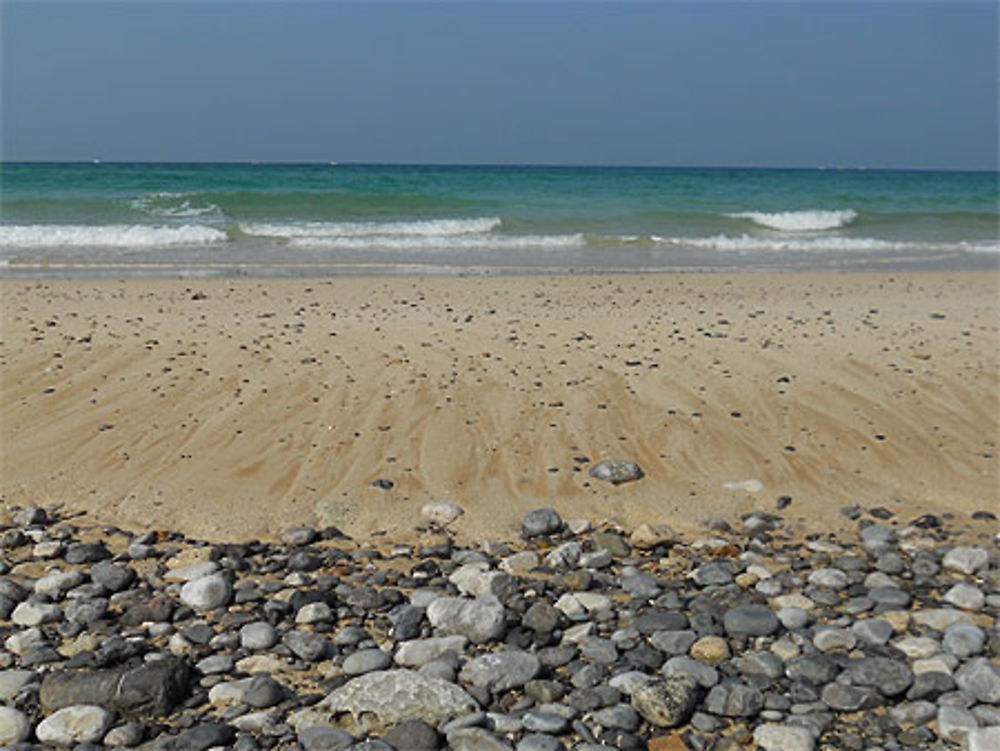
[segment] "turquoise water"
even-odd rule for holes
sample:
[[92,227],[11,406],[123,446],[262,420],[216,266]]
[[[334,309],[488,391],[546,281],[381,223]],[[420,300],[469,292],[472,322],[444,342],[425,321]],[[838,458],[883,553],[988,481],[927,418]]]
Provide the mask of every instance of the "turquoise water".
[[5,276],[230,274],[375,273],[685,269],[995,267],[1000,259],[998,232],[998,182],[997,173],[736,169],[220,164],[5,164],[0,175],[0,274]]

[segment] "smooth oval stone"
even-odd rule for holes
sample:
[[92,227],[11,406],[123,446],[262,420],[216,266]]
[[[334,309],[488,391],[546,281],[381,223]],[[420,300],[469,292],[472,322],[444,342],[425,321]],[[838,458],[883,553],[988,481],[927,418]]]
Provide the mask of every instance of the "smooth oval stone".
[[728,635],[766,636],[774,633],[781,626],[777,616],[766,607],[758,605],[748,605],[729,609],[724,616],[724,627]]

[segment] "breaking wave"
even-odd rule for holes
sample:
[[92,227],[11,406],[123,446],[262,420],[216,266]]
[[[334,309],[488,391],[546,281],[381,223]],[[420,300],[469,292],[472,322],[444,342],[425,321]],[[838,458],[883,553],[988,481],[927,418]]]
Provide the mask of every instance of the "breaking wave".
[[787,232],[812,232],[832,230],[842,228],[854,222],[858,215],[854,210],[807,210],[769,213],[763,212],[748,212],[730,213],[725,216],[736,219],[748,219],[762,227]]
[[72,247],[141,248],[213,244],[227,241],[227,233],[221,230],[198,225],[164,226],[140,225],[0,225],[0,249],[14,249]]

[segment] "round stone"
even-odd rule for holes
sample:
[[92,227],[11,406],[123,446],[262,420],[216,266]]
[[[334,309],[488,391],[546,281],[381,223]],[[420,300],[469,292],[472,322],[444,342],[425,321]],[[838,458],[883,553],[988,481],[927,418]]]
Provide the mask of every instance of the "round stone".
[[677,675],[636,686],[631,696],[632,707],[649,723],[658,727],[675,727],[686,723],[693,713],[697,698],[698,682],[690,676]]
[[36,736],[41,742],[57,746],[70,746],[81,743],[95,743],[102,739],[111,724],[112,714],[100,707],[91,705],[74,705],[58,710],[40,722],[36,729]]
[[204,611],[213,610],[228,604],[232,597],[232,587],[225,575],[221,573],[214,573],[188,582],[181,588],[180,597],[183,603],[195,610]]
[[756,605],[748,605],[729,609],[724,616],[724,626],[727,633],[731,635],[762,636],[767,636],[778,630],[780,623],[777,617],[767,607]]
[[268,623],[264,622],[255,622],[244,625],[240,630],[240,643],[243,648],[251,650],[263,650],[270,649],[277,642],[279,637],[276,629]]
[[559,531],[562,527],[563,523],[559,514],[552,507],[543,507],[531,511],[522,518],[521,525],[522,536],[526,538],[552,534]]
[[713,665],[719,664],[730,658],[731,655],[728,642],[724,639],[718,636],[709,635],[698,639],[691,647],[689,653],[693,659]]
[[31,724],[28,716],[12,707],[0,706],[0,747],[7,747],[25,740],[29,737],[31,730]]
[[390,656],[378,648],[361,649],[349,655],[344,661],[342,666],[343,672],[347,675],[359,675],[388,668],[391,663]]
[[618,460],[606,460],[598,463],[590,469],[588,474],[593,478],[617,485],[642,479],[644,475],[643,470],[635,462]]

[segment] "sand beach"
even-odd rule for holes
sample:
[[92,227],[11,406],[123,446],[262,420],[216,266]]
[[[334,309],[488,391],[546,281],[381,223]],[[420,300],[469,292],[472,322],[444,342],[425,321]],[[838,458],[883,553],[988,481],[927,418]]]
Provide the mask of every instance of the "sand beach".
[[[332,525],[359,539],[414,537],[421,506],[431,500],[449,500],[466,510],[452,530],[463,541],[514,537],[523,513],[540,506],[556,506],[562,515],[631,528],[642,522],[666,522],[682,533],[700,528],[706,519],[782,507],[787,523],[805,533],[838,529],[844,505],[885,506],[905,516],[996,510],[1000,491],[998,460],[998,278],[991,272],[674,274],[191,280],[55,280],[2,282],[1,493],[5,504],[41,505],[138,530],[170,529],[213,540],[269,539],[293,524]],[[590,477],[587,470],[605,458],[637,462],[645,478],[617,487]]]

